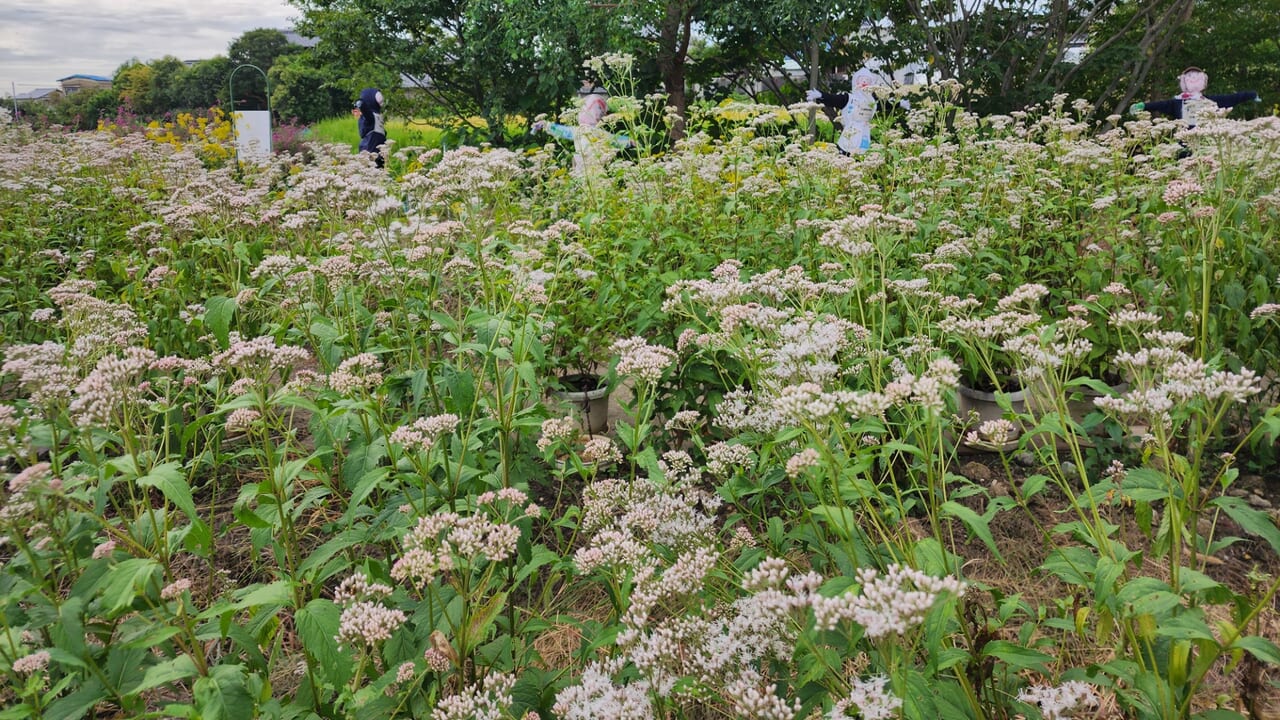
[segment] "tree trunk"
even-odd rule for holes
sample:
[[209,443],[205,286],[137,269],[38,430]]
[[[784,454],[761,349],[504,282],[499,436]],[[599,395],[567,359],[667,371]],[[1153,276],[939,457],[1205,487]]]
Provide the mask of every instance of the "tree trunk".
[[[816,90],[818,81],[819,69],[819,53],[820,47],[818,33],[818,29],[814,28],[810,44],[810,65],[809,90]],[[817,137],[816,108],[810,108],[808,118],[811,141],[816,141]]]
[[656,62],[670,103],[676,110],[677,117],[671,129],[671,139],[676,140],[684,138],[687,101],[685,67],[691,35],[692,8],[690,3],[679,0],[673,0],[667,3],[664,16],[658,28]]

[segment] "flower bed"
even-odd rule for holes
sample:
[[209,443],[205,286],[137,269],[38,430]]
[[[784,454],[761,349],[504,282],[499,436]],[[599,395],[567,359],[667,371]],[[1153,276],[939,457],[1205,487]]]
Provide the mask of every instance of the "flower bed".
[[[953,134],[927,134],[941,107],[927,99],[871,153],[854,159],[806,146],[798,130],[715,115],[716,137],[696,132],[669,153],[614,162],[589,192],[547,152],[397,149],[392,176],[343,149],[316,145],[258,166],[217,168],[206,151],[132,134],[37,135],[0,127],[0,322],[4,343],[0,437],[9,473],[0,520],[0,663],[9,715],[428,717],[1062,717],[1072,708],[1144,718],[1263,711],[1274,663],[1280,532],[1265,510],[1233,493],[1242,476],[1273,466],[1280,423],[1274,378],[1280,290],[1276,119],[1208,122],[1191,131],[1137,122],[1104,132],[1059,103],[1014,117],[957,117]],[[585,436],[578,421],[549,414],[545,384],[565,369],[603,361],[631,390],[609,436]],[[1005,375],[1036,383],[1037,399],[981,422],[957,414],[961,379]],[[1107,370],[1126,379],[1083,415],[1071,404]],[[989,449],[995,479],[960,473],[962,445]]]

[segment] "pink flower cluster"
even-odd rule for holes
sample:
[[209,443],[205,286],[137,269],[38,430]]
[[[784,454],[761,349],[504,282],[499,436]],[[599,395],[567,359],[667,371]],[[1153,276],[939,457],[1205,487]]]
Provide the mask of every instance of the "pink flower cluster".
[[51,654],[45,650],[26,655],[13,661],[12,666],[13,671],[23,674],[31,674],[43,671],[48,665],[51,659]]
[[[439,574],[453,570],[458,567],[472,567],[485,558],[492,562],[501,562],[514,554],[521,530],[514,525],[492,521],[481,515],[464,516],[453,512],[442,512],[419,518],[415,526],[403,539],[404,552],[392,567],[391,574],[394,579],[421,587],[432,581]],[[490,500],[490,504],[499,499],[496,493]],[[524,494],[520,493],[519,503],[524,502]],[[513,501],[509,495],[500,499]]]
[[394,430],[388,438],[390,442],[403,445],[407,451],[427,452],[435,446],[441,437],[454,431],[460,422],[458,416],[451,413],[416,419],[411,426],[402,426]]
[[328,380],[330,387],[339,393],[349,395],[358,392],[371,392],[377,389],[383,382],[383,376],[381,372],[383,365],[382,361],[374,353],[361,353],[343,361],[335,371],[331,373]]

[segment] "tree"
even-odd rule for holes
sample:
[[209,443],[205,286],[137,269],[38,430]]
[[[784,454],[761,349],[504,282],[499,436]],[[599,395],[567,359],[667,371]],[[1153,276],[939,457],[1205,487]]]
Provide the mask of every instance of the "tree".
[[146,112],[145,108],[152,91],[154,79],[154,72],[151,67],[134,58],[121,65],[114,73],[112,83],[112,89],[116,91],[121,103],[129,107],[135,112],[142,113]]
[[1109,5],[1107,14],[1091,26],[1088,32],[1088,51],[1079,64],[1068,72],[1061,86],[1077,95],[1091,99],[1096,111],[1121,112],[1148,82],[1154,68],[1172,45],[1180,28],[1190,19],[1195,0],[1117,0]]
[[177,106],[189,109],[205,108],[228,103],[227,80],[231,69],[230,60],[224,56],[216,57],[201,61],[187,68],[178,78],[173,92]]
[[[1259,91],[1264,98],[1275,98],[1280,88],[1280,0],[1255,0],[1248,3],[1219,1],[1198,3],[1188,20],[1177,29],[1167,52],[1155,57],[1149,79],[1140,89],[1138,98],[1167,96],[1177,90],[1175,78],[1186,66],[1203,67],[1210,75],[1210,92],[1216,94],[1252,89]],[[1232,112],[1233,117],[1242,117],[1251,112],[1270,112],[1266,104],[1253,107],[1241,107]]]
[[[966,87],[962,99],[973,111],[1005,112],[1048,99],[1052,94],[1089,82],[1096,109],[1118,90],[1129,97],[1145,80],[1155,56],[1165,53],[1177,29],[1189,16],[1194,0],[956,0],[891,0],[888,14],[899,41],[920,48],[940,77],[957,79]],[[1077,62],[1071,53],[1083,52]]]
[[[298,31],[320,40],[315,49],[318,61],[353,74],[374,67],[386,76],[405,79],[422,91],[414,95],[486,133],[491,141],[502,142],[505,121],[510,115],[550,110],[577,85],[583,45],[577,22],[587,13],[585,0],[356,0],[290,0],[302,13]],[[356,84],[376,84],[367,76],[356,79]],[[479,126],[471,121],[476,115],[484,121]],[[415,110],[427,112],[425,103]]]
[[687,85],[689,52],[693,38],[693,27],[704,20],[707,9],[713,4],[707,0],[622,0],[616,3],[602,4],[613,14],[610,21],[617,35],[629,38],[629,44],[641,57],[650,58],[655,63],[664,91],[668,94],[668,103],[675,108],[680,119],[671,131],[675,138],[683,135],[683,122],[688,106]]
[[878,15],[871,0],[730,0],[718,4],[707,14],[706,31],[714,37],[722,53],[720,73],[740,75],[744,85],[780,77],[784,86],[790,86],[792,99],[798,97],[803,87],[793,82],[785,68],[788,61],[796,62],[807,77],[807,87],[812,89],[826,84],[831,71],[837,68],[849,69],[859,65],[871,48],[871,43],[862,37],[862,30],[868,19]]
[[152,82],[141,111],[150,114],[159,114],[189,107],[183,104],[179,97],[181,78],[187,69],[186,63],[171,55],[148,63],[152,70]]
[[297,120],[304,123],[311,123],[349,111],[352,94],[349,90],[333,83],[333,74],[330,69],[316,66],[310,53],[304,51],[279,58],[272,67],[269,76],[272,88],[272,108],[281,118]]
[[[236,105],[235,110],[267,110],[268,101],[264,75],[268,73],[278,58],[301,49],[298,45],[291,44],[281,31],[270,29],[256,29],[248,31],[232,42],[228,49],[231,71],[235,73],[233,92]],[[249,68],[236,73],[236,68],[244,65],[252,65],[261,70],[262,75]]]

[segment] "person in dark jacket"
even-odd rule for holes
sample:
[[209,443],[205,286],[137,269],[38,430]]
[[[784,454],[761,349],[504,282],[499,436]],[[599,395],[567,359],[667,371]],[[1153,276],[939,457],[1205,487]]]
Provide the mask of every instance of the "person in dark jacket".
[[381,146],[385,144],[387,139],[383,119],[383,94],[375,88],[366,88],[361,91],[360,97],[356,102],[352,113],[358,118],[360,139],[359,150],[376,154],[375,164],[380,168],[384,166],[384,159],[381,153]]
[[1134,103],[1130,108],[1131,113],[1145,111],[1176,119],[1184,119],[1188,127],[1194,127],[1206,109],[1219,108],[1231,108],[1239,104],[1250,101],[1260,101],[1259,93],[1249,90],[1226,95],[1205,95],[1204,91],[1207,87],[1208,75],[1199,67],[1187,67],[1178,78],[1182,92],[1167,100]]

